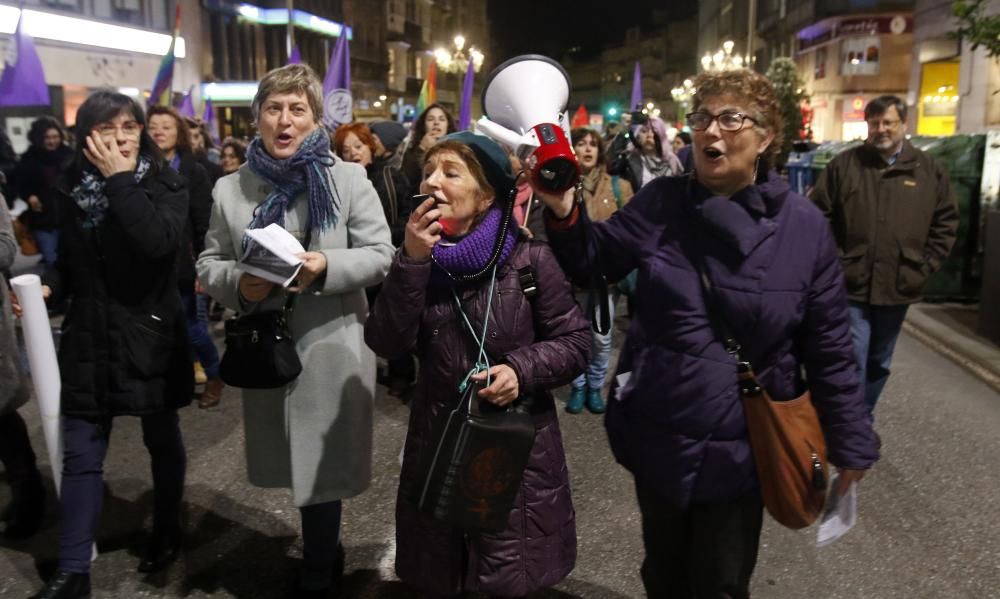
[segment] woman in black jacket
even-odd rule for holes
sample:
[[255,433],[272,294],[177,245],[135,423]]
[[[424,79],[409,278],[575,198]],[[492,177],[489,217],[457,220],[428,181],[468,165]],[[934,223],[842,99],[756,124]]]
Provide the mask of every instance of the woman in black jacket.
[[142,107],[130,97],[113,91],[97,91],[84,102],[77,113],[78,141],[74,163],[60,193],[60,246],[57,268],[46,275],[47,293],[72,298],[63,324],[59,355],[64,446],[58,571],[35,599],[61,599],[90,596],[90,558],[104,493],[102,470],[114,416],[141,416],[144,442],[150,454],[154,492],[153,531],[139,564],[139,572],[159,571],[177,557],[180,531],[179,514],[184,482],[186,458],[176,410],[190,402],[193,385],[186,322],[177,291],[175,263],[188,212],[188,196],[183,178],[166,164],[159,150],[144,131]]
[[13,177],[17,194],[28,203],[29,207],[20,218],[32,233],[47,266],[52,267],[55,263],[58,245],[58,226],[59,218],[57,210],[58,198],[56,184],[62,177],[69,165],[73,152],[66,144],[66,134],[60,123],[51,116],[43,116],[32,122],[28,134],[30,145],[18,162]]
[[197,404],[201,408],[214,407],[219,403],[224,386],[219,374],[220,358],[208,329],[208,296],[202,293],[198,284],[194,264],[197,257],[204,248],[211,213],[213,181],[193,151],[188,124],[173,107],[153,106],[147,112],[147,131],[172,169],[180,173],[186,180],[190,199],[188,217],[180,250],[177,257],[178,287],[187,316],[188,330],[194,354],[196,384],[206,384]]

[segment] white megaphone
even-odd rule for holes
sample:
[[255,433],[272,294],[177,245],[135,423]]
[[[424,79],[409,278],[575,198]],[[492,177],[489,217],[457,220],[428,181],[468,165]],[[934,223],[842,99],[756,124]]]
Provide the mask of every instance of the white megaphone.
[[575,186],[580,174],[579,166],[565,131],[565,112],[569,95],[570,80],[562,66],[550,58],[539,55],[522,55],[506,61],[493,71],[487,81],[482,95],[483,115],[476,123],[476,130],[512,149],[529,171],[536,186],[554,192],[561,192]]

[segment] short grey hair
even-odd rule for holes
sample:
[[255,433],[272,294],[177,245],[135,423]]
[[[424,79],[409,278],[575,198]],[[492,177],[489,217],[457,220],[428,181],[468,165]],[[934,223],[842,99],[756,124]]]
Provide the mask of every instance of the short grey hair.
[[291,64],[270,70],[265,74],[260,83],[251,107],[254,122],[258,121],[263,103],[273,94],[296,93],[305,93],[316,123],[321,122],[323,110],[323,102],[322,85],[315,71],[307,65],[301,64]]

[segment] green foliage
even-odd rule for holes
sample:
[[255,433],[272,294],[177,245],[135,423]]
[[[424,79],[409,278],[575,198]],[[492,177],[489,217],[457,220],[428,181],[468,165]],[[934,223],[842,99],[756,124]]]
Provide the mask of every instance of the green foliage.
[[801,140],[802,118],[800,107],[802,101],[810,97],[804,88],[804,84],[798,73],[795,62],[789,57],[779,57],[772,61],[765,76],[769,79],[776,92],[779,101],[784,127],[784,138],[781,151],[778,157],[778,163],[783,165],[785,162],[794,142]]
[[983,46],[991,58],[1000,57],[1000,14],[989,15],[985,14],[988,4],[987,0],[957,0],[952,3],[952,11],[956,18],[959,26],[951,35],[968,41],[971,45],[973,50]]

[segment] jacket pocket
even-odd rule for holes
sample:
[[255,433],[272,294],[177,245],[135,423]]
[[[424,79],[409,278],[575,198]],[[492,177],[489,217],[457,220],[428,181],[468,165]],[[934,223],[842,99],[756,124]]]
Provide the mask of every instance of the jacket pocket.
[[175,344],[171,321],[152,314],[132,315],[123,329],[124,348],[130,371],[144,378],[163,376],[167,373]]
[[928,277],[928,271],[922,248],[918,249],[900,244],[900,258],[897,279],[897,289],[901,294],[910,295],[920,294]]
[[849,293],[857,293],[865,290],[869,282],[870,274],[870,268],[866,259],[868,246],[863,245],[859,245],[842,254],[840,258],[842,267],[844,274],[846,287]]

